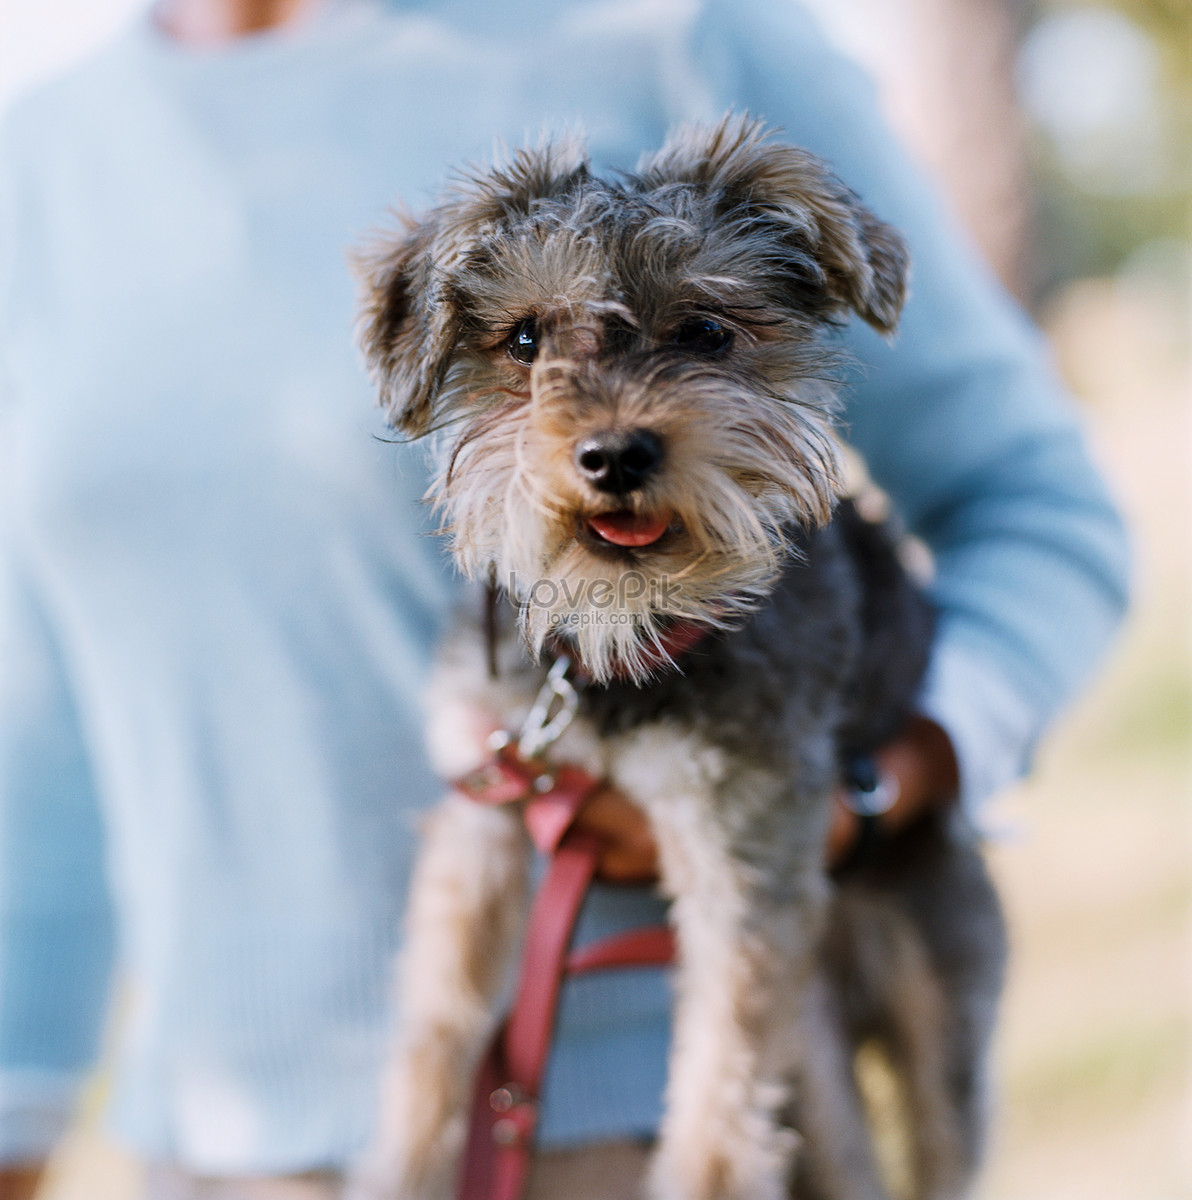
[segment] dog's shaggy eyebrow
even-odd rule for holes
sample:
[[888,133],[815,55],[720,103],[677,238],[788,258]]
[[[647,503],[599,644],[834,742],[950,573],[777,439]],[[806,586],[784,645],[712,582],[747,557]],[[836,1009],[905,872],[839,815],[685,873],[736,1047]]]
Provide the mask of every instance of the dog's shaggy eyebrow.
[[703,316],[721,318],[736,324],[761,327],[778,326],[784,323],[783,317],[768,304],[730,298],[705,285],[707,281],[698,276],[684,281],[689,286],[689,294],[685,295],[679,289],[664,311],[668,317],[698,317]]

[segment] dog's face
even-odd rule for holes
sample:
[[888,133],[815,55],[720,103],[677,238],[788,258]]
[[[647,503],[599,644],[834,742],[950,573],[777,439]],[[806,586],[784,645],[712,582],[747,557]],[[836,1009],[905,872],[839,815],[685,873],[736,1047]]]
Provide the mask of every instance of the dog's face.
[[412,437],[438,431],[440,450],[434,495],[446,518],[457,560],[470,574],[492,571],[521,603],[524,629],[535,652],[551,632],[573,638],[586,667],[600,680],[622,671],[641,679],[656,660],[645,648],[676,617],[722,625],[766,592],[782,567],[790,528],[827,520],[839,482],[832,428],[834,356],[821,342],[822,329],[854,311],[883,332],[894,328],[905,291],[904,243],[807,153],[768,140],[758,124],[733,116],[715,127],[683,130],[623,180],[593,177],[580,149],[564,142],[516,153],[508,165],[472,177],[426,218],[360,256],[366,289],[362,344],[394,424]]

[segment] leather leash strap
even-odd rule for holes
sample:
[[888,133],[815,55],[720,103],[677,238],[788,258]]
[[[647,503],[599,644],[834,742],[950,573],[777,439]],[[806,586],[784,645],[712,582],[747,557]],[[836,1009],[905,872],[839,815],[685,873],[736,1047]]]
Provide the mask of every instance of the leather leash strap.
[[551,768],[521,759],[507,747],[482,769],[455,783],[455,788],[479,803],[496,804],[524,801],[524,820],[538,849],[551,860],[532,905],[514,1003],[508,1019],[493,1040],[476,1081],[457,1200],[522,1200],[531,1167],[541,1085],[549,1052],[561,984],[565,974],[635,965],[667,965],[674,955],[670,929],[642,929],[600,940],[567,955],[575,923],[597,865],[602,845],[600,839],[572,828],[577,813],[601,781],[571,765]]

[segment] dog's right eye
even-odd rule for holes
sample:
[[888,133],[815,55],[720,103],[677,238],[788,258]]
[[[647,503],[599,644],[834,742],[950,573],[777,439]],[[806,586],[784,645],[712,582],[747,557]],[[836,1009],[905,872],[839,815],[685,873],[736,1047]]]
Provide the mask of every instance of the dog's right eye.
[[516,361],[524,365],[530,365],[538,355],[540,333],[536,320],[526,319],[519,323],[510,334],[507,345],[509,355]]
[[673,345],[688,352],[717,358],[727,352],[733,341],[733,332],[714,318],[693,318],[682,324],[674,333],[672,339]]

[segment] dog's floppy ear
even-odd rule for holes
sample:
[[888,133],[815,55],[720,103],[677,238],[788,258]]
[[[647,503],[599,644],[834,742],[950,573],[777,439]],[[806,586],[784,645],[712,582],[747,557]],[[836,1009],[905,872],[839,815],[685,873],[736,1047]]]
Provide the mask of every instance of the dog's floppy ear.
[[379,238],[352,254],[352,266],[363,289],[359,321],[359,341],[382,404],[392,424],[407,435],[418,436],[429,429],[434,397],[444,378],[458,334],[458,319],[455,306],[432,276],[429,251],[434,238],[433,222],[420,223],[402,216],[402,230]]
[[804,150],[775,141],[763,123],[742,114],[729,114],[714,126],[686,126],[677,131],[657,153],[644,157],[636,176],[648,188],[683,182],[708,189],[722,218],[778,222],[805,272],[809,254],[830,307],[851,309],[879,331],[889,334],[895,327],[905,298],[909,263],[908,252],[900,233],[874,216],[822,161]]
[[352,266],[363,285],[359,340],[389,419],[400,430],[415,437],[428,431],[434,418],[434,402],[444,384],[463,328],[469,285],[488,265],[495,232],[532,218],[537,206],[582,184],[589,176],[585,146],[580,138],[566,135],[515,150],[493,167],[477,168],[461,176],[442,202],[420,221],[403,214],[399,231],[381,236],[352,255]]

